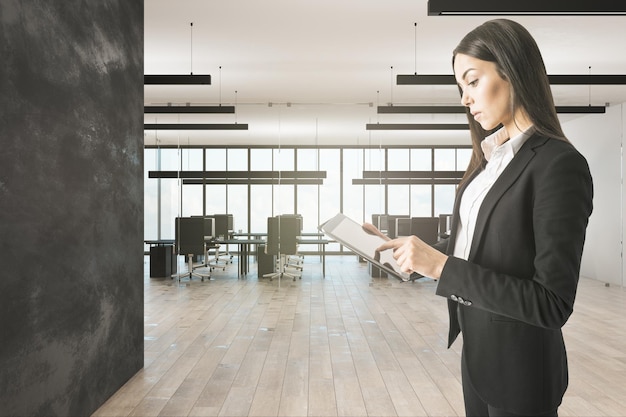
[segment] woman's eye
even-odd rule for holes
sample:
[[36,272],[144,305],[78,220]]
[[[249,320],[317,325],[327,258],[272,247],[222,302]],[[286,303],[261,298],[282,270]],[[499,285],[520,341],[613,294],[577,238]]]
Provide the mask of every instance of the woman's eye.
[[478,79],[476,79],[468,83],[469,86],[475,87],[477,85],[478,81]]

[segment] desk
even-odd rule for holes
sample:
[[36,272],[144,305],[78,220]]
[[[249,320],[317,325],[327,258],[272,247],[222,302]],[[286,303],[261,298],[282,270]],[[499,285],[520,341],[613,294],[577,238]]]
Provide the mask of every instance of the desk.
[[[250,250],[250,245],[256,245],[265,243],[267,242],[260,237],[267,237],[267,232],[261,232],[257,233],[234,233],[232,239],[219,240],[218,243],[229,244],[238,244],[240,249],[239,272],[240,275],[245,275],[249,272],[248,263],[248,257]],[[324,235],[323,233],[313,232],[308,233],[302,233],[300,238],[297,241],[298,244],[311,244],[318,245],[318,250],[320,248],[323,271],[322,271],[325,278],[325,252],[326,246],[330,241],[327,239],[321,239]],[[236,237],[248,237],[245,239],[240,239]]]
[[235,244],[239,245],[239,276],[245,276],[249,271],[248,265],[248,261],[249,251],[250,245],[256,245],[265,243],[265,240],[261,239],[250,239],[252,238],[244,239],[240,239],[235,238],[231,239],[225,239],[215,241],[221,244]]
[[[298,245],[299,244],[317,244],[319,249],[321,246],[322,259],[323,273],[323,277],[325,277],[325,250],[326,246],[329,242],[329,240],[325,239],[305,239],[301,238],[297,240]],[[302,234],[302,236],[306,236],[306,234]]]

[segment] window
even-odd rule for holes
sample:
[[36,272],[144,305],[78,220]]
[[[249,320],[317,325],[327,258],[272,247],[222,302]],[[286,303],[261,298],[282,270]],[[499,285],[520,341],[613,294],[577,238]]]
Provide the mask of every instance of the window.
[[[357,221],[371,221],[372,213],[407,214],[413,217],[429,217],[452,212],[456,189],[455,184],[388,184],[383,181],[367,185],[352,185],[353,179],[363,179],[363,171],[428,171],[432,170],[465,171],[471,156],[471,147],[437,147],[369,148],[365,147],[297,148],[272,148],[251,146],[238,148],[200,148],[164,149],[146,148],[144,161],[145,181],[144,211],[145,239],[174,239],[174,217],[203,214],[228,213],[233,214],[235,231],[266,232],[267,218],[274,215],[297,213],[303,216],[303,230],[310,232],[317,231],[318,225],[341,211]],[[180,179],[162,179],[148,178],[148,171],[202,171],[248,171],[327,171],[322,185],[296,184],[182,184]],[[339,244],[327,246],[328,252],[339,251]]]

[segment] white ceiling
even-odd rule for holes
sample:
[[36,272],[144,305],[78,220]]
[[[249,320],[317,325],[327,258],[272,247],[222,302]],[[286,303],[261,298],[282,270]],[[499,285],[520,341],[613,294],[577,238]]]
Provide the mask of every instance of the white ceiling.
[[[291,145],[468,144],[468,133],[461,131],[366,131],[365,123],[430,123],[440,121],[465,122],[465,115],[411,115],[377,114],[376,105],[442,104],[459,105],[458,90],[453,86],[397,86],[394,77],[399,74],[451,74],[451,51],[466,33],[491,17],[427,16],[427,0],[318,0],[314,1],[294,0],[146,0],[145,5],[145,74],[211,74],[212,86],[145,86],[145,104],[236,105],[236,114],[180,115],[145,115],[145,123],[248,123],[248,131],[145,131],[145,144],[220,145],[271,144]],[[626,16],[517,16],[512,18],[526,26],[538,42],[549,74],[626,74]],[[556,105],[601,105],[626,103],[626,86],[553,86]],[[563,121],[579,116],[568,115]]]

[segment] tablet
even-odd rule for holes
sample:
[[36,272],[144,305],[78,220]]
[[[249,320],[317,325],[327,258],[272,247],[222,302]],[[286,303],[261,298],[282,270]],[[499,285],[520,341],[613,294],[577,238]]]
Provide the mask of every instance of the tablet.
[[319,230],[364,258],[372,264],[404,281],[408,281],[411,275],[401,271],[399,266],[394,258],[392,249],[379,252],[375,250],[387,240],[366,230],[361,224],[349,218],[341,213],[340,213],[318,226]]

